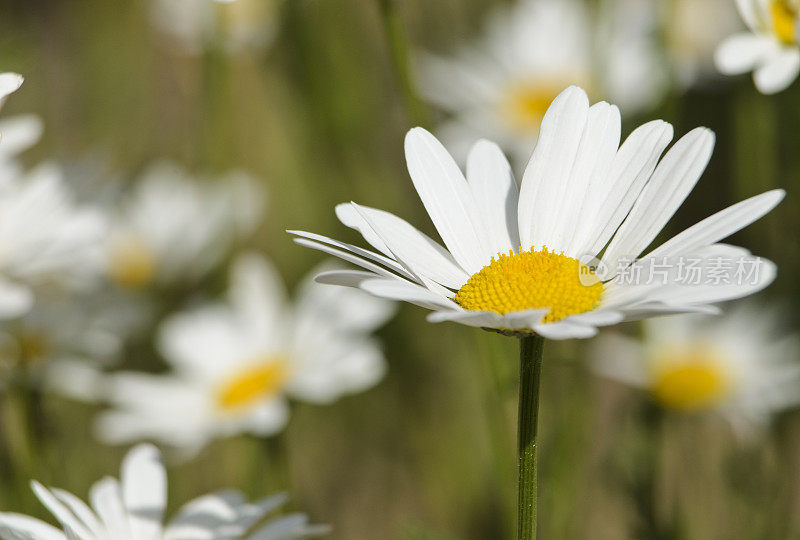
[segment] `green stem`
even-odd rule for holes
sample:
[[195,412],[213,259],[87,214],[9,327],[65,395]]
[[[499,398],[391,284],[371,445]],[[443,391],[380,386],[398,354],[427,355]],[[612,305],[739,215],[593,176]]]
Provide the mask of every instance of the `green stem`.
[[398,79],[409,116],[414,125],[425,126],[429,123],[426,109],[417,94],[410,63],[409,43],[397,8],[398,0],[378,0],[382,20],[387,43],[391,57],[393,68]]
[[518,427],[518,540],[534,540],[536,536],[537,514],[537,447],[538,406],[543,345],[543,338],[536,335],[520,338],[520,381]]

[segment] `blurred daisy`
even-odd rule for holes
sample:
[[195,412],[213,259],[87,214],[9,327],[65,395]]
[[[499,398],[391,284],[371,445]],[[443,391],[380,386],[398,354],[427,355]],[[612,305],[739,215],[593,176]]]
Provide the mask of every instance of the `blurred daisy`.
[[[508,163],[499,148],[486,140],[477,142],[470,153],[465,177],[440,142],[422,128],[411,129],[404,144],[410,177],[446,248],[405,221],[389,213],[353,203],[339,205],[335,210],[342,223],[359,231],[379,253],[308,232],[294,231],[296,242],[340,257],[366,269],[327,272],[317,277],[320,282],[357,287],[383,298],[406,301],[434,310],[428,317],[431,322],[449,321],[558,339],[593,336],[599,327],[625,320],[669,313],[716,310],[710,304],[750,294],[768,285],[776,275],[774,265],[741,249],[718,242],[767,213],[783,198],[783,190],[770,191],[718,212],[641,257],[695,185],[711,157],[715,138],[710,130],[698,127],[679,140],[659,159],[672,137],[672,125],[657,120],[637,128],[620,147],[620,115],[616,107],[603,102],[590,107],[585,91],[572,86],[558,96],[545,115],[538,144],[523,177],[519,193]],[[697,270],[691,281],[685,277],[687,263]],[[747,280],[735,274],[741,267],[748,270]]]
[[[594,33],[584,3],[576,0],[523,0],[512,7],[495,12],[479,42],[462,48],[453,58],[423,55],[420,65],[420,86],[427,99],[453,115],[453,119],[442,127],[439,133],[457,157],[465,156],[470,145],[478,138],[485,137],[496,141],[520,162],[528,159],[549,103],[569,84],[576,84],[589,89],[591,94],[602,95],[610,93],[615,100],[632,109],[652,104],[660,96],[662,81],[652,69],[659,65],[649,58],[650,51],[636,29],[641,27],[642,10],[628,9],[598,42],[603,46],[595,48],[592,39]],[[593,64],[602,65],[605,76],[602,82],[594,80]]]
[[654,399],[663,407],[685,413],[717,411],[727,418],[740,434],[751,434],[753,429],[767,423],[773,414],[800,403],[800,344],[796,336],[778,338],[774,329],[779,326],[777,313],[747,306],[736,309],[724,317],[714,318],[700,316],[670,317],[645,323],[642,341],[618,335],[604,335],[595,343],[593,366],[600,374],[649,391]]
[[287,303],[282,282],[267,260],[254,254],[239,256],[234,263],[227,303],[203,307],[168,319],[161,328],[158,347],[174,371],[167,376],[123,373],[108,376],[100,386],[116,409],[101,416],[98,426],[99,437],[113,443],[152,437],[174,446],[195,450],[211,439],[246,432],[268,436],[282,429],[288,416],[285,396],[318,403],[329,403],[343,395],[361,391],[377,383],[386,369],[379,344],[368,335],[391,315],[391,304],[354,291],[336,290],[305,281],[293,306]]
[[161,287],[197,280],[217,265],[229,252],[236,242],[254,230],[263,211],[264,193],[256,181],[243,173],[232,173],[213,182],[193,178],[173,164],[161,163],[151,167],[136,185],[128,198],[123,202],[107,244],[107,271],[112,281],[126,288]]
[[61,288],[65,287],[84,290],[94,285],[102,273],[102,243],[107,231],[106,223],[101,213],[94,209],[77,206],[64,183],[61,170],[53,165],[42,165],[12,182],[0,185],[0,318],[17,317],[30,309],[34,301],[34,289],[41,293],[49,287]]
[[800,3],[796,0],[737,0],[737,7],[742,18],[750,31],[733,35],[724,41],[716,51],[715,62],[719,70],[724,74],[733,75],[753,71],[753,79],[758,90],[765,94],[773,94],[784,90],[796,79],[800,69],[800,43],[798,39],[798,21],[800,17]]
[[167,478],[159,451],[153,445],[143,444],[133,448],[122,461],[120,479],[106,477],[94,484],[90,491],[91,507],[69,492],[56,488],[48,488],[34,481],[31,485],[37,497],[59,522],[59,529],[27,515],[0,512],[0,536],[5,540],[201,540],[214,539],[289,540],[306,538],[327,532],[327,527],[309,525],[307,517],[302,514],[292,514],[272,519],[253,533],[247,534],[258,522],[286,502],[286,497],[280,494],[249,504],[239,492],[224,491],[200,497],[183,506],[166,526],[162,525],[167,501]]
[[66,295],[60,298],[37,302],[28,313],[13,321],[6,321],[0,330],[0,370],[10,371],[23,366],[29,369],[30,373],[38,375],[43,371],[48,371],[61,363],[85,362],[110,363],[116,359],[122,348],[128,324],[125,320],[126,314],[119,311],[119,306],[99,302],[103,297]]
[[731,9],[731,0],[674,0],[668,3],[654,2],[656,10],[661,9],[666,15],[664,23],[666,52],[675,72],[678,84],[685,88],[697,83],[701,83],[719,76],[714,66],[714,53],[719,44],[729,35],[740,30],[741,22],[735,10]]
[[245,49],[259,49],[268,46],[274,39],[280,0],[152,0],[151,18],[155,26],[166,35],[171,37],[175,45],[183,52],[191,54],[198,54],[208,47],[219,45],[233,53]]

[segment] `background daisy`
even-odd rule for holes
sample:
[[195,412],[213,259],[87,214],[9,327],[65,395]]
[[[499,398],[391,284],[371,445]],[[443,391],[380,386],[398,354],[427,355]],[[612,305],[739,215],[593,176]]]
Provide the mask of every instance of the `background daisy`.
[[282,429],[288,418],[286,397],[319,403],[330,403],[343,395],[361,391],[377,383],[385,371],[383,354],[378,343],[368,335],[391,315],[390,304],[356,291],[334,290],[308,282],[302,285],[295,302],[289,303],[281,280],[269,262],[258,254],[240,255],[233,266],[227,302],[203,307],[166,319],[160,333],[159,348],[172,369],[165,375],[151,375],[131,372],[99,377],[98,390],[115,408],[99,418],[98,435],[106,441],[119,442],[152,437],[188,450],[197,449],[212,439],[245,432],[261,436],[274,434]]
[[256,524],[287,501],[285,495],[277,495],[249,504],[238,491],[224,491],[199,497],[181,507],[169,524],[162,525],[167,502],[167,478],[159,451],[152,445],[143,444],[133,448],[123,460],[119,479],[106,477],[94,484],[90,491],[91,508],[69,492],[56,488],[48,488],[34,481],[32,487],[37,497],[59,522],[60,528],[53,527],[45,522],[25,515],[0,512],[0,536],[5,540],[182,540],[208,538],[224,538],[232,540],[246,537],[257,540],[291,540],[316,536],[326,531],[326,527],[309,525],[305,515],[295,514],[275,518],[253,533],[248,534]]

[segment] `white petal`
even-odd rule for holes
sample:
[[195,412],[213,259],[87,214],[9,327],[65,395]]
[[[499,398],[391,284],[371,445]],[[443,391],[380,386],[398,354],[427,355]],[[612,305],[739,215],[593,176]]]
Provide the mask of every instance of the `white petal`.
[[758,32],[761,31],[762,23],[762,16],[759,12],[764,4],[759,0],[736,0],[736,5],[740,15],[748,28],[754,32]]
[[0,100],[19,89],[25,79],[21,75],[14,73],[7,72],[5,73],[0,73]]
[[[444,248],[405,221],[389,213],[352,203],[363,218],[384,243],[395,258],[416,276],[425,277],[447,287],[458,289],[469,279],[469,275],[461,268]],[[487,257],[485,265],[490,261]]]
[[278,272],[269,260],[259,254],[253,253],[245,253],[240,255],[233,261],[231,270],[230,285],[228,293],[229,300],[235,311],[241,318],[240,323],[266,338],[274,336],[280,332],[279,327],[286,315],[287,305],[285,286]]
[[491,312],[458,310],[448,310],[446,311],[437,311],[428,315],[427,319],[429,322],[436,323],[448,321],[462,324],[473,327],[484,327],[499,328],[502,319],[499,314]]
[[608,326],[616,324],[622,321],[624,317],[622,313],[618,311],[610,309],[600,309],[567,317],[563,320],[576,323],[593,326]]
[[603,248],[627,215],[656,166],[662,153],[672,139],[673,130],[671,125],[659,119],[640,126],[629,135],[614,157],[611,168],[606,177],[598,177],[590,180],[579,222],[569,250],[579,256],[586,254],[595,255]]
[[617,268],[617,262],[624,258],[635,259],[654,239],[684,200],[696,183],[710,159],[714,144],[714,133],[705,128],[696,128],[679,140],[667,153],[659,164],[625,220],[616,233],[603,257],[604,263],[610,268]]
[[[395,304],[377,298],[364,292],[344,287],[329,287],[320,285],[314,277],[313,281],[310,276],[319,275],[318,271],[331,266],[326,264],[311,271],[309,276],[303,277],[295,303],[294,331],[295,339],[305,340],[308,335],[313,335],[318,327],[329,327],[337,333],[352,334],[370,332],[384,324],[395,312]],[[366,272],[362,272],[374,278],[379,276]],[[354,286],[359,287],[360,281]]]
[[7,319],[17,317],[26,313],[32,308],[34,301],[34,297],[32,291],[26,286],[22,285],[0,278],[0,319]]
[[601,375],[638,388],[647,388],[649,381],[645,359],[645,351],[639,341],[613,333],[606,333],[601,335],[594,341],[590,355],[590,365],[595,372]]
[[123,502],[128,513],[131,530],[135,540],[158,540],[161,535],[161,524],[166,504],[167,491],[166,482],[166,474],[160,453],[154,446],[147,444],[141,444],[132,449],[124,459],[121,469],[121,481]]
[[[64,490],[52,488],[51,493],[57,497],[63,504],[67,506],[72,513],[81,520],[81,521],[91,532],[94,537],[101,537],[105,534],[103,526],[88,505],[74,495]],[[73,534],[77,535],[74,530]]]
[[773,46],[771,40],[765,37],[746,32],[731,36],[722,42],[715,52],[714,59],[717,69],[722,73],[728,75],[734,75],[751,71],[756,65]]
[[0,513],[0,536],[5,540],[65,540],[65,535],[60,531],[45,522],[24,515],[12,513]]
[[560,340],[578,338],[590,338],[597,334],[597,328],[563,320],[558,322],[538,324],[533,329],[535,332],[543,337],[550,339]]
[[570,245],[582,218],[581,212],[585,198],[588,194],[590,181],[606,178],[620,144],[621,119],[618,108],[605,102],[594,104],[589,110],[588,119],[575,162],[567,184],[565,193],[553,204],[559,210],[555,216],[553,235],[548,241],[548,246],[557,252],[564,251],[567,256],[578,256],[584,254],[568,252]]
[[63,526],[71,528],[82,536],[90,536],[90,532],[86,526],[77,518],[69,508],[59,501],[57,497],[41,484],[35,481],[30,483],[34,493],[41,502]]
[[419,285],[395,279],[377,278],[376,279],[364,281],[361,286],[363,290],[380,297],[392,300],[399,300],[409,302],[430,309],[453,309],[457,304]]
[[309,352],[298,365],[293,374],[287,392],[296,399],[322,404],[331,403],[344,395],[363,391],[373,386],[382,379],[386,371],[386,363],[382,351],[373,340],[340,339],[325,339],[321,346],[307,349]]
[[472,148],[467,159],[467,179],[479,210],[484,217],[488,228],[489,243],[486,255],[490,258],[520,248],[517,220],[518,190],[511,168],[501,149],[495,143],[485,140],[480,140]]
[[15,155],[27,149],[35,144],[41,137],[43,130],[43,123],[41,119],[34,115],[20,115],[0,121],[0,155],[9,156]]
[[363,281],[379,277],[378,275],[370,272],[354,270],[333,270],[320,273],[314,278],[317,283],[324,284],[359,288]]
[[784,49],[775,56],[770,58],[761,66],[754,71],[753,77],[756,87],[761,93],[768,94],[773,94],[781,91],[789,87],[797,77],[800,70],[800,51],[796,46],[789,49]]
[[654,257],[670,257],[693,251],[721,240],[742,229],[765,215],[781,202],[785,195],[785,191],[776,189],[748,199],[722,210],[680,233],[657,248],[648,255]]
[[[294,242],[299,245],[315,249],[334,256],[373,272],[379,275],[392,278],[399,277],[396,275],[384,268],[365,259],[345,251],[315,241],[302,238],[295,238]],[[407,274],[407,271],[403,270],[404,274]]]
[[589,108],[588,98],[583,90],[574,86],[566,89],[554,100],[543,118],[538,142],[523,176],[520,194],[518,222],[521,246],[524,251],[533,247],[540,248],[550,239],[549,235],[553,229],[558,205],[562,199],[577,153],[587,120]]
[[411,179],[430,217],[448,249],[458,263],[470,274],[477,272],[487,263],[485,257],[486,245],[485,227],[478,212],[473,196],[462,173],[451,156],[436,138],[422,128],[414,128],[408,132],[405,141],[406,160]]
[[[318,234],[295,230],[288,230],[287,232],[291,234],[335,247],[384,266],[409,279],[413,279],[413,276],[404,268],[393,259],[365,249]],[[346,207],[356,214],[363,225],[360,230],[364,230],[362,234],[368,234],[377,238],[377,236],[369,225],[368,225],[352,206],[349,202],[347,205],[338,205],[337,210],[342,207]],[[391,256],[391,252],[384,245],[383,249]]]
[[122,540],[133,540],[127,514],[123,505],[121,489],[117,480],[109,476],[95,483],[90,490],[90,499],[93,507],[108,531],[111,538]]

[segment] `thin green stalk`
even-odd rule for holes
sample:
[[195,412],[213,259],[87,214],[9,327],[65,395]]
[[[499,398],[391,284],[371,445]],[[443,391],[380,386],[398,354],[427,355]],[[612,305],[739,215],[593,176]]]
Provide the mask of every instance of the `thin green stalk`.
[[410,48],[400,15],[397,8],[398,0],[378,0],[381,17],[394,71],[398,79],[408,113],[411,120],[416,126],[425,126],[429,123],[426,109],[417,93],[412,70],[410,66]]
[[533,335],[520,338],[520,381],[518,427],[518,540],[532,540],[536,539],[537,513],[537,443],[538,409],[543,343],[543,337]]

